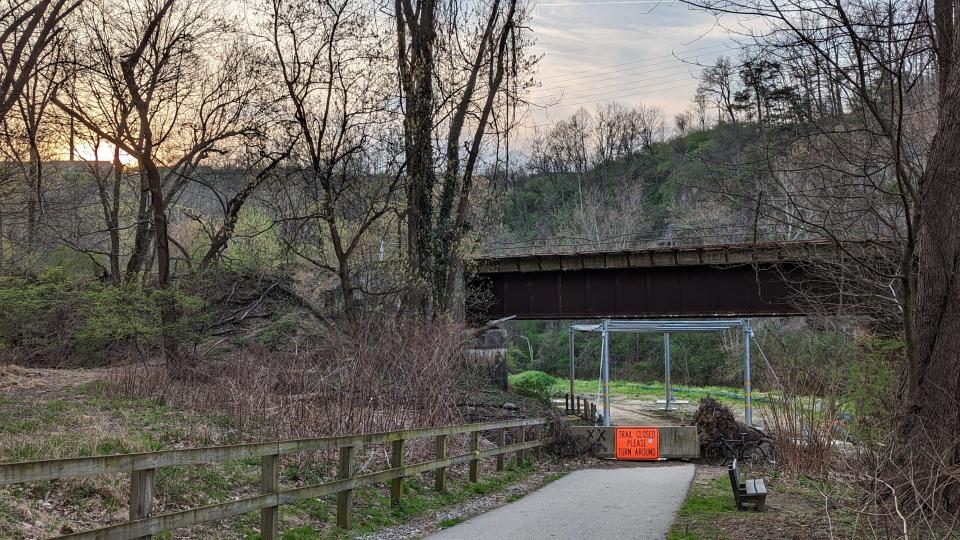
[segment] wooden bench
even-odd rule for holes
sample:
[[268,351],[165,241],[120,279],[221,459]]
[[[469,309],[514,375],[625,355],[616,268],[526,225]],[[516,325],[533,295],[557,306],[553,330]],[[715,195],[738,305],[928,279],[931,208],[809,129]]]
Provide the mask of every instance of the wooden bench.
[[749,509],[754,509],[758,511],[763,511],[765,507],[765,501],[767,493],[764,483],[762,479],[751,479],[741,484],[739,479],[736,459],[728,466],[728,472],[737,508],[740,512]]

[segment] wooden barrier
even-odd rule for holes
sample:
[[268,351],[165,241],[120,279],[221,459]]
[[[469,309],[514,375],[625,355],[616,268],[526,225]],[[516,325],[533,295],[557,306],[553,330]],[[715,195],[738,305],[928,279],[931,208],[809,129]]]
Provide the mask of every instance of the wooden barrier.
[[[659,450],[659,456],[663,459],[693,459],[699,457],[700,450],[696,426],[643,426],[647,427],[654,427],[658,428]],[[575,435],[585,437],[591,444],[595,456],[602,458],[616,458],[616,432],[617,426],[608,427],[578,426],[570,426]]]
[[[479,481],[479,459],[497,458],[497,470],[503,470],[503,455],[515,452],[522,463],[524,450],[537,449],[551,442],[553,437],[541,437],[541,428],[549,423],[547,419],[537,418],[335,437],[276,441],[236,445],[81,458],[49,460],[0,465],[0,485],[51,480],[71,477],[126,473],[131,474],[130,521],[102,528],[58,537],[74,539],[113,539],[148,538],[153,534],[258,511],[261,515],[261,535],[264,540],[279,539],[279,507],[303,500],[337,494],[337,525],[342,528],[350,528],[353,489],[374,484],[389,483],[391,487],[391,503],[396,504],[402,496],[403,478],[434,470],[436,490],[445,490],[446,468],[454,465],[469,464],[469,481]],[[259,495],[152,517],[156,470],[160,468],[227,461],[253,457],[261,457],[261,483]],[[280,456],[291,453],[339,448],[338,472],[336,481],[283,490],[280,485]],[[389,469],[355,476],[353,462],[357,447],[390,442],[392,449]],[[404,465],[403,453],[405,441],[430,437],[436,438],[436,459],[411,465]],[[470,434],[470,453],[447,457],[447,436],[458,434]],[[498,447],[479,450],[479,434],[485,431],[496,431]],[[517,429],[516,444],[505,444],[508,429]],[[526,432],[529,427],[535,428],[535,439],[527,441]]]
[[596,421],[597,405],[594,400],[587,396],[573,395],[565,393],[565,413],[569,415],[576,416],[583,420],[592,424]]

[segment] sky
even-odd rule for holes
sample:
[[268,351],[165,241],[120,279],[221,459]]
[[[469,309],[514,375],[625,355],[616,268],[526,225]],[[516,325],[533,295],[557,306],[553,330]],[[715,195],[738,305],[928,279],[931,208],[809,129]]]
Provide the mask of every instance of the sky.
[[737,56],[736,44],[715,17],[674,1],[628,0],[542,0],[535,6],[530,27],[536,39],[535,50],[543,55],[537,77],[541,87],[531,90],[531,99],[536,105],[529,110],[525,132],[537,127],[545,128],[560,119],[570,116],[581,106],[593,111],[598,103],[617,101],[626,105],[655,104],[664,108],[668,119],[688,109],[696,89],[700,66],[712,64],[718,56]]
[[[598,104],[616,101],[625,105],[656,104],[662,108],[671,128],[673,116],[690,108],[702,66],[712,64],[718,56],[736,57],[738,48],[728,32],[713,15],[692,8],[675,0],[534,0],[532,20],[528,24],[535,39],[534,53],[541,56],[535,77],[540,85],[530,91],[529,99],[534,104],[526,113],[514,147],[522,152],[528,149],[535,129],[547,129],[558,120],[571,116],[578,108],[583,107],[592,112]],[[110,159],[112,148],[101,147],[98,157],[90,147],[77,149],[83,159]]]

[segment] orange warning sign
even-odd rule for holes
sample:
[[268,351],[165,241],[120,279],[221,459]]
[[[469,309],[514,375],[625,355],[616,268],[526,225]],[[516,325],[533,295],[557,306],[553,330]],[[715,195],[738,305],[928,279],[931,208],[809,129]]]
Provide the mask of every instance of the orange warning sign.
[[615,457],[619,460],[657,460],[659,456],[659,430],[655,427],[627,427],[625,428],[616,428],[615,437]]

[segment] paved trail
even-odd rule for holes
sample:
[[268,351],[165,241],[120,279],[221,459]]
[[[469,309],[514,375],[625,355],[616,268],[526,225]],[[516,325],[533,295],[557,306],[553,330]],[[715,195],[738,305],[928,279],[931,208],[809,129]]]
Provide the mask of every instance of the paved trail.
[[695,471],[694,465],[684,464],[602,469],[592,469],[576,471],[515,502],[481,515],[429,537],[434,540],[487,540],[584,539],[649,540],[665,538],[685,497]]

